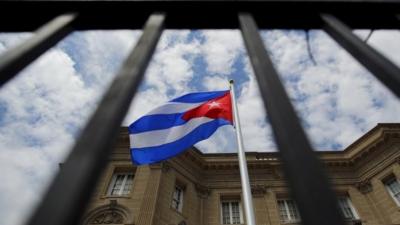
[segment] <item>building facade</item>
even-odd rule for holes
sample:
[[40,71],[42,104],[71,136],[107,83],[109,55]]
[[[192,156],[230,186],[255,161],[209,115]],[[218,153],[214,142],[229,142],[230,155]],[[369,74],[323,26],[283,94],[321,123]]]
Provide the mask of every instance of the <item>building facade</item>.
[[[127,128],[121,128],[119,139],[108,165],[97,186],[82,222],[86,224],[185,225],[207,225],[246,224],[242,200],[237,154],[203,154],[194,147],[179,156],[164,162],[147,166],[133,166],[130,160],[129,149],[129,139]],[[341,211],[349,224],[378,225],[400,224],[400,124],[379,124],[343,151],[326,151],[317,153],[328,171],[333,188],[337,194]],[[277,152],[269,153],[248,152],[247,157],[256,221],[257,225],[302,224],[295,202],[290,197]]]

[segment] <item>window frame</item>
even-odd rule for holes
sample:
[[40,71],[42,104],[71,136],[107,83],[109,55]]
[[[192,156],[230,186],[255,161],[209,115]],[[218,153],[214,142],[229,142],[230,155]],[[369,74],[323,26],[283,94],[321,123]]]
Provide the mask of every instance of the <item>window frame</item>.
[[[127,194],[123,194],[125,187],[127,181],[130,174],[132,177],[132,181],[131,186],[133,186],[133,182],[134,178],[135,177],[133,172],[116,172],[114,173],[113,174],[111,180],[108,186],[107,192],[107,196],[114,197],[123,197],[127,196],[131,193],[132,189],[132,187],[130,188],[128,193]],[[120,190],[119,189],[118,194],[112,194],[115,183],[117,180],[118,175],[123,175],[123,179]]]
[[[174,188],[174,192],[173,190],[172,196],[171,207],[175,210],[181,213],[182,213],[183,209],[184,193],[184,188],[178,185],[175,185]],[[178,202],[177,203],[177,207],[174,206],[175,201],[176,203],[175,194],[177,190],[180,190]]]
[[[239,217],[240,223],[238,224],[244,224],[242,207],[241,202],[240,200],[230,199],[232,200],[221,200],[220,203],[220,223],[224,225],[230,225],[234,224],[233,221],[233,216],[232,203],[238,203],[239,213]],[[223,220],[224,213],[223,212],[223,203],[228,203],[229,205],[229,222],[231,223],[224,223]]]
[[[296,202],[292,199],[287,198],[283,198],[281,199],[277,199],[278,212],[281,224],[302,223],[301,222],[301,218],[300,213],[297,206]],[[286,213],[288,216],[289,219],[291,217],[290,212],[290,210],[287,202],[290,201],[292,201],[294,204],[295,209],[298,216],[298,219],[294,220],[294,219],[285,220],[287,221],[282,220],[281,215],[281,209],[279,203],[279,201],[283,201],[284,203]]]
[[[392,198],[396,204],[396,205],[400,207],[400,200],[398,200],[392,190],[389,186],[388,183],[392,182],[390,181],[395,181],[400,187],[400,183],[398,179],[394,175],[392,176],[391,176],[383,181],[383,183],[386,189],[389,193]],[[400,194],[400,192],[397,193]]]
[[[347,220],[353,221],[354,220],[359,220],[360,218],[352,203],[352,202],[349,196],[342,196],[338,197],[338,198],[340,210],[342,213],[344,219]],[[353,218],[346,218],[344,214],[343,210],[340,204],[341,204],[340,201],[341,199],[345,199],[346,203],[350,209],[353,215]]]

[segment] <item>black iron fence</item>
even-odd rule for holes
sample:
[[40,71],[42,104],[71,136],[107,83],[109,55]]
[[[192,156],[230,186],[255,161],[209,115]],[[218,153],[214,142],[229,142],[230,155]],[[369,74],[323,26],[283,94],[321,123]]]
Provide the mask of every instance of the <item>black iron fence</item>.
[[144,29],[136,46],[129,55],[78,139],[62,169],[52,183],[43,200],[29,221],[28,225],[70,225],[78,222],[83,213],[91,193],[106,163],[116,138],[121,123],[136,92],[162,32],[164,28],[185,29],[201,29],[240,28],[259,86],[262,98],[270,120],[292,194],[298,205],[303,224],[312,225],[345,225],[344,221],[338,207],[335,195],[331,188],[326,174],[314,153],[284,88],[266,50],[259,33],[259,28],[300,29],[323,29],[370,71],[396,95],[400,97],[400,72],[399,68],[352,33],[351,29],[397,29],[400,24],[400,0],[354,0],[350,1],[330,0],[262,0],[254,1],[242,0],[198,1],[160,0],[148,1],[144,0],[120,1],[6,1],[0,2],[0,31],[31,31],[37,29],[31,38],[0,56],[0,79],[2,85],[14,77],[17,73],[73,30],[110,29]]

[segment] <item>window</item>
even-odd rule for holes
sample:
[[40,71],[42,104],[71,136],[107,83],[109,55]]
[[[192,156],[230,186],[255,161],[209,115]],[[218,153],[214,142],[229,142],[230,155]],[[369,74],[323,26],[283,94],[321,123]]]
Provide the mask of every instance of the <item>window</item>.
[[400,205],[400,185],[398,180],[393,176],[391,178],[384,182],[386,187],[391,195],[394,199],[397,204]]
[[180,212],[182,212],[183,202],[183,189],[181,187],[177,186],[175,186],[175,189],[173,194],[172,205],[173,208]]
[[108,195],[115,196],[122,196],[127,195],[130,193],[133,182],[133,173],[118,173],[114,174],[108,190]]
[[358,219],[358,216],[355,211],[353,207],[349,198],[347,197],[339,197],[339,206],[343,215],[345,219],[350,220]]
[[222,224],[241,224],[243,223],[242,214],[240,203],[240,202],[236,200],[237,201],[222,201],[221,204],[221,208]]
[[294,201],[289,199],[285,199],[287,200],[278,200],[278,204],[280,216],[280,219],[282,223],[291,223],[300,222],[300,216],[296,205]]

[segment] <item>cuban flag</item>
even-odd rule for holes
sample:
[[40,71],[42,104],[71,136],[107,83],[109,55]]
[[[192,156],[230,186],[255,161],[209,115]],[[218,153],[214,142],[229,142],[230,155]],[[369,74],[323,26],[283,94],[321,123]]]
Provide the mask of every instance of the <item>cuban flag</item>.
[[176,98],[153,110],[133,123],[129,126],[130,144],[130,149],[132,161],[138,165],[148,164],[158,162],[176,156],[196,143],[208,138],[221,126],[233,124],[231,97],[229,91],[216,91],[212,92],[206,92],[192,93]]

